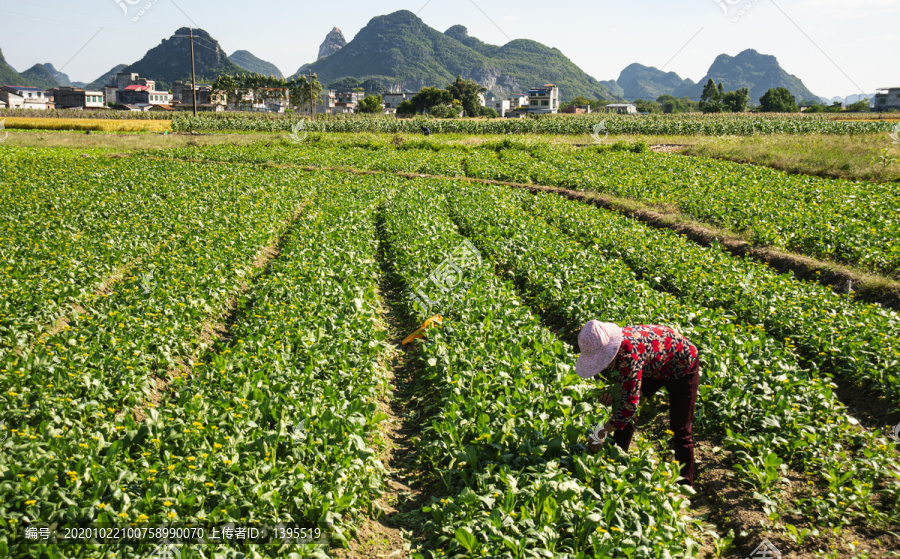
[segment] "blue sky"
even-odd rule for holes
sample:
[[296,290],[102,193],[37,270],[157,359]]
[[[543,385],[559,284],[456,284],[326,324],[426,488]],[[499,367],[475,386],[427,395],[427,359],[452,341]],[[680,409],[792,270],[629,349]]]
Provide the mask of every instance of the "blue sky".
[[[600,80],[616,79],[623,68],[633,62],[677,72],[682,78],[701,79],[718,53],[734,55],[747,48],[776,56],[784,69],[801,78],[814,93],[827,97],[873,91],[878,87],[900,87],[900,27],[900,0],[705,0],[612,2],[603,0],[572,5],[541,1],[449,0],[315,2],[212,0],[83,0],[0,0],[0,46],[8,62],[20,72],[37,63],[50,62],[77,81],[92,81],[118,63],[133,63],[181,26],[195,24],[211,33],[229,54],[243,48],[277,65],[287,76],[314,59],[327,32],[337,25],[349,40],[373,17],[404,9],[417,13],[427,24],[441,31],[459,23],[467,27],[470,34],[492,44],[503,44],[512,38],[530,38],[559,49],[589,74]],[[146,5],[151,7],[135,22],[131,20]]]

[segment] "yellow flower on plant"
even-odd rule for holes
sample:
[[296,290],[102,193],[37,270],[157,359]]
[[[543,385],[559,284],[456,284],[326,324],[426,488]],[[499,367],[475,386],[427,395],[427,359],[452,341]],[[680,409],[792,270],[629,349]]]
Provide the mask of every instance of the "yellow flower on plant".
[[173,503],[167,500],[162,504],[167,507],[171,506]]
[[34,505],[36,502],[36,500],[27,500],[29,501],[25,501],[25,505],[28,506]]

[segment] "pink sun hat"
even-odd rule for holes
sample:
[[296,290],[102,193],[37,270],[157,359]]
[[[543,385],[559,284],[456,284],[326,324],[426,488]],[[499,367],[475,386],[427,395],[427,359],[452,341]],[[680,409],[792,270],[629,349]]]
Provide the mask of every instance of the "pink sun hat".
[[590,378],[604,370],[614,359],[623,340],[623,332],[621,327],[613,323],[606,323],[591,319],[582,329],[578,337],[578,342],[581,353],[576,363],[576,371],[580,378]]

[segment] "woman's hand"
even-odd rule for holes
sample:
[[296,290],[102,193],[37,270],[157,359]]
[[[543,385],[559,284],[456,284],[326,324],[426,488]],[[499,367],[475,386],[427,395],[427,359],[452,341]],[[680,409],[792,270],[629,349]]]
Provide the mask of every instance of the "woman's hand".
[[613,395],[608,392],[600,395],[599,398],[599,403],[605,406],[611,406],[613,402]]

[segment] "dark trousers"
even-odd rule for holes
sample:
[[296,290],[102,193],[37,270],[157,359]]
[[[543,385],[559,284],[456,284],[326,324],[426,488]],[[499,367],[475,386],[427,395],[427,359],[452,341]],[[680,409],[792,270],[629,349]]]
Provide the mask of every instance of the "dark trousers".
[[[694,466],[692,428],[692,424],[699,383],[699,368],[697,363],[686,376],[673,380],[667,380],[643,379],[641,387],[641,399],[650,398],[661,388],[665,387],[669,395],[670,403],[670,427],[674,434],[673,438],[675,458],[682,464],[681,476],[685,479],[679,483],[693,486],[694,474]],[[631,443],[634,432],[634,425],[632,420],[622,429],[614,431],[613,439],[620,448],[627,451]]]

